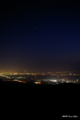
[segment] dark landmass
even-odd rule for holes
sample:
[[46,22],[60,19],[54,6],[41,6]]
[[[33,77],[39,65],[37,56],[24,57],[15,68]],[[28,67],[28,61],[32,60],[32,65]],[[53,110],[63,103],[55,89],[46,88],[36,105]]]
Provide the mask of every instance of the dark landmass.
[[[7,82],[0,81],[0,103],[4,105],[9,105],[13,106],[12,109],[15,106],[23,107],[24,108],[19,110],[26,112],[25,111],[24,109],[26,108],[28,111],[29,113],[29,109],[33,112],[31,113],[35,112],[35,114],[39,114],[39,111],[41,111],[41,113],[44,113],[45,110],[47,114],[51,113],[49,114],[54,117],[55,116],[57,115],[57,118],[60,114],[60,116],[66,114],[70,115],[71,113],[79,116],[79,111],[80,107],[79,102],[80,104],[80,97],[79,99],[80,94],[79,93],[80,89],[80,85],[72,84],[67,84],[53,85],[37,85],[31,82],[26,83],[11,82],[7,81]],[[47,115],[46,116],[47,118]]]

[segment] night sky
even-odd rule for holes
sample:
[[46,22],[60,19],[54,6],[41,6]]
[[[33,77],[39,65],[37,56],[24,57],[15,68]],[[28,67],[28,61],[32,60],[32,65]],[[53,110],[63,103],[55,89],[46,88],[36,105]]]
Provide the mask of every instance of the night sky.
[[35,0],[24,2],[20,2],[16,0],[16,2],[12,1],[11,2],[2,0],[2,4],[0,1],[0,70],[8,71],[12,70],[13,71],[40,72],[48,72],[56,70],[58,71],[67,70],[79,71],[80,69],[80,2],[72,0],[67,1],[65,0],[63,1],[57,0],[53,2],[47,1],[33,1]]

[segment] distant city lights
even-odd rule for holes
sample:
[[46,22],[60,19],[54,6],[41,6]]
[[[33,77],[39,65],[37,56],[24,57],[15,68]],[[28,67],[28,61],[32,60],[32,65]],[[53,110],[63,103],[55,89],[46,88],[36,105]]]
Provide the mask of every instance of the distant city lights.
[[20,81],[18,80],[13,80],[16,81]]
[[[43,73],[45,72],[39,73],[40,72],[36,73],[16,73],[18,72],[13,73],[9,72],[11,73],[8,72],[0,73],[0,77],[4,80],[2,81],[15,81],[19,82],[26,83],[31,80],[31,81],[35,80],[35,82],[33,83],[38,84],[42,84],[40,83],[44,84],[43,83],[47,84],[45,83],[52,84],[67,83],[76,83],[76,84],[80,82],[80,81],[77,77],[77,79],[73,79],[76,77],[73,78],[69,78],[69,75],[71,77],[71,75],[74,76],[80,75],[79,73],[77,74],[76,72],[75,74],[72,72],[68,72],[70,71],[66,72],[62,71],[64,72],[49,72]],[[40,78],[39,76],[40,74]],[[54,77],[55,75],[55,79]],[[44,75],[46,76],[43,76]]]
[[56,80],[50,80],[48,81],[57,82],[57,80]]
[[36,84],[41,84],[41,82],[33,82]]

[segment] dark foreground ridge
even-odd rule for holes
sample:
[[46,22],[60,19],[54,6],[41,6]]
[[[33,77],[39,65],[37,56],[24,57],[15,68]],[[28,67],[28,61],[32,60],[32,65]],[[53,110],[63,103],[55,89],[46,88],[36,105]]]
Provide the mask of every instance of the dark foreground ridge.
[[[23,106],[23,109],[20,110],[22,111],[26,108],[28,111],[29,109],[34,112],[35,110],[35,114],[39,114],[39,112],[40,110],[43,114],[45,110],[46,114],[45,115],[48,113],[53,116],[53,117],[57,115],[57,118],[60,114],[60,117],[63,113],[63,115],[67,114],[68,115],[72,114],[77,115],[77,113],[79,117],[80,101],[80,97],[79,99],[80,93],[79,95],[80,89],[80,85],[72,84],[68,84],[52,85],[37,85],[33,83],[30,83],[30,82],[26,84],[22,83],[14,82],[6,82],[0,81],[0,99],[1,104],[10,105],[12,106],[14,104],[15,106],[19,105],[19,107]],[[36,113],[37,111],[38,113]]]

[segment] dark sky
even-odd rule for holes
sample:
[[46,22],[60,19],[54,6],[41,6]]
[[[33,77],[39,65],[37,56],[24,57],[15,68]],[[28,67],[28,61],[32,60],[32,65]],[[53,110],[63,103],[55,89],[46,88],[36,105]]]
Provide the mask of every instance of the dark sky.
[[3,0],[0,4],[0,70],[3,70],[22,71],[26,70],[28,72],[44,72],[58,70],[56,71],[63,70],[75,70],[79,71],[80,69],[80,2],[76,0],[69,0],[57,1],[59,0],[54,0],[54,2],[46,1],[33,1],[35,0],[24,2],[25,1],[20,2],[16,0],[16,2]]

